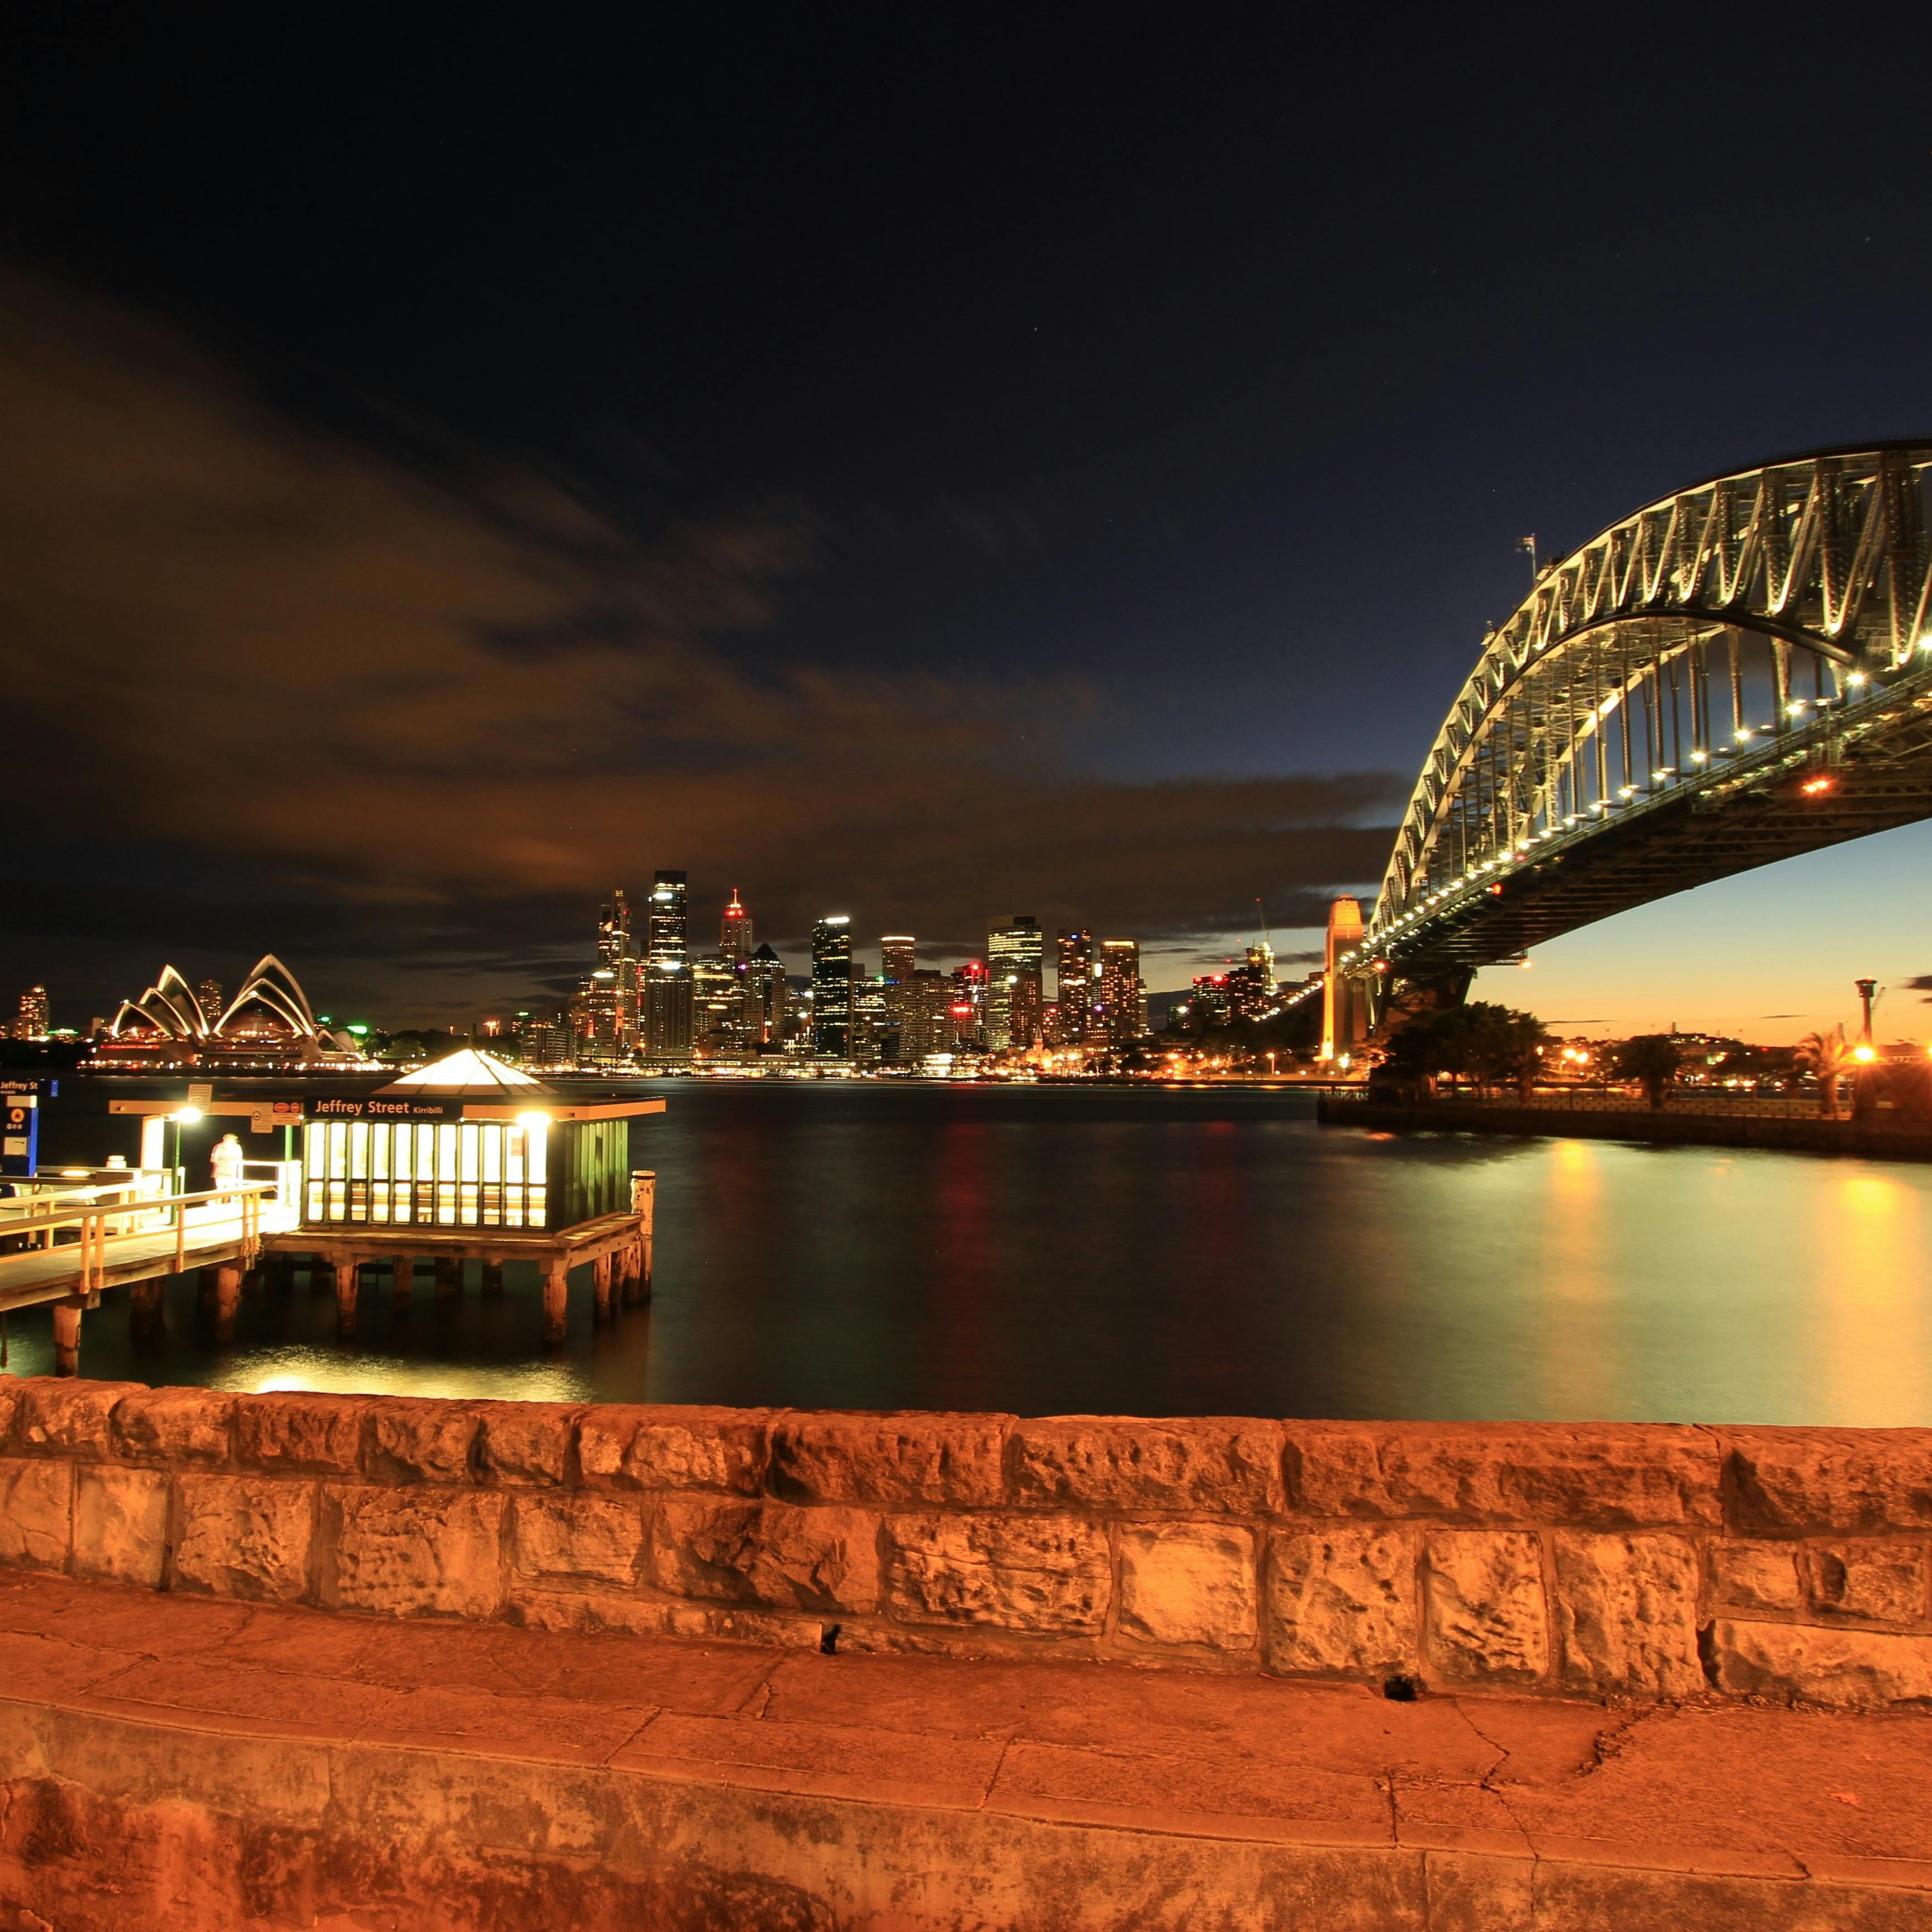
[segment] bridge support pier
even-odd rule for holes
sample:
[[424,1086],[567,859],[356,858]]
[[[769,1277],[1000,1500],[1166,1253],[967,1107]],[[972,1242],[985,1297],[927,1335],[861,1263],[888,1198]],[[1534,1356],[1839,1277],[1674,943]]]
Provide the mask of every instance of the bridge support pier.
[[224,1263],[215,1268],[215,1332],[218,1340],[232,1341],[242,1295],[243,1270],[238,1263]]
[[543,1283],[544,1339],[548,1342],[560,1342],[566,1338],[569,1263],[566,1257],[557,1256],[545,1260]]
[[460,1298],[463,1291],[464,1262],[459,1256],[440,1256],[435,1258],[435,1291],[437,1300],[440,1302]]
[[596,1315],[598,1322],[608,1322],[612,1315],[613,1268],[614,1256],[605,1255],[596,1258],[592,1263]]
[[338,1261],[334,1269],[338,1336],[346,1338],[352,1335],[356,1330],[359,1285],[360,1264],[356,1262]]
[[82,1312],[79,1300],[53,1305],[52,1325],[55,1352],[55,1372],[57,1376],[74,1376],[77,1374]]
[[638,1238],[626,1252],[621,1294],[624,1305],[638,1305],[650,1299],[653,1252],[656,1174],[641,1170],[633,1173],[632,1208],[638,1217]]
[[165,1332],[164,1297],[165,1277],[155,1276],[131,1283],[130,1289],[130,1330],[136,1336],[146,1338]]

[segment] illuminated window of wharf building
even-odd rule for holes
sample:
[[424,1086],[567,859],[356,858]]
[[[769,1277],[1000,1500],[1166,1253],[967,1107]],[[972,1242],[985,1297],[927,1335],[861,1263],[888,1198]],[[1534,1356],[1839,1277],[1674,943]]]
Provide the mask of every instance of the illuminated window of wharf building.
[[310,1121],[304,1127],[304,1223],[341,1223],[399,1226],[542,1228],[550,1226],[548,1125],[496,1121],[392,1122],[359,1120]]

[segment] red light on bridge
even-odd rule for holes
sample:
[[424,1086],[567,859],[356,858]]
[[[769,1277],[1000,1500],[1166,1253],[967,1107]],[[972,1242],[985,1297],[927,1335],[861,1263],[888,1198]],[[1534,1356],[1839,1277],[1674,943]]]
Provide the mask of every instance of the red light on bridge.
[[1804,782],[1800,788],[1802,795],[1815,796],[1828,792],[1833,788],[1834,782],[1830,777],[1821,775]]
[[1502,895],[1504,889],[1502,882],[1496,882],[1490,884],[1486,890],[1490,896],[1499,896]]

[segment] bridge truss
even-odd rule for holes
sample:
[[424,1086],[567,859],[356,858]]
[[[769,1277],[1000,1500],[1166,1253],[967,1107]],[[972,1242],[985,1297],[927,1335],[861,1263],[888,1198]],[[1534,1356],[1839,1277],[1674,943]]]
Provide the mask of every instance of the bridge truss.
[[1460,999],[1473,969],[1625,908],[1760,864],[1932,814],[1932,544],[1928,544],[1931,441],[1820,451],[1709,480],[1640,508],[1540,573],[1533,593],[1495,632],[1439,732],[1409,802],[1363,944],[1342,964],[1365,982],[1377,1012],[1405,988]]

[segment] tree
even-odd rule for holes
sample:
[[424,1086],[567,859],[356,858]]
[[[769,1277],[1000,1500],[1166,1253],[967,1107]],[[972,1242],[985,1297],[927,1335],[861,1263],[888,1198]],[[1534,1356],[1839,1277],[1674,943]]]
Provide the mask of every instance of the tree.
[[1796,1057],[1798,1066],[1812,1073],[1817,1082],[1820,1112],[1822,1118],[1835,1120],[1839,1118],[1838,1095],[1840,1082],[1856,1065],[1854,1051],[1845,1039],[1842,1026],[1835,1024],[1828,1030],[1808,1034],[1800,1041]]
[[1537,1071],[1539,1048],[1547,1036],[1535,1016],[1492,1003],[1475,1002],[1418,1015],[1392,1034],[1382,1072],[1388,1083],[1424,1090],[1439,1076],[1473,1078],[1480,1087],[1514,1085],[1526,1096]]
[[1650,1108],[1660,1112],[1664,1106],[1666,1094],[1679,1071],[1680,1050],[1677,1040],[1670,1034],[1637,1035],[1614,1046],[1609,1056],[1613,1078],[1637,1082],[1642,1086]]

